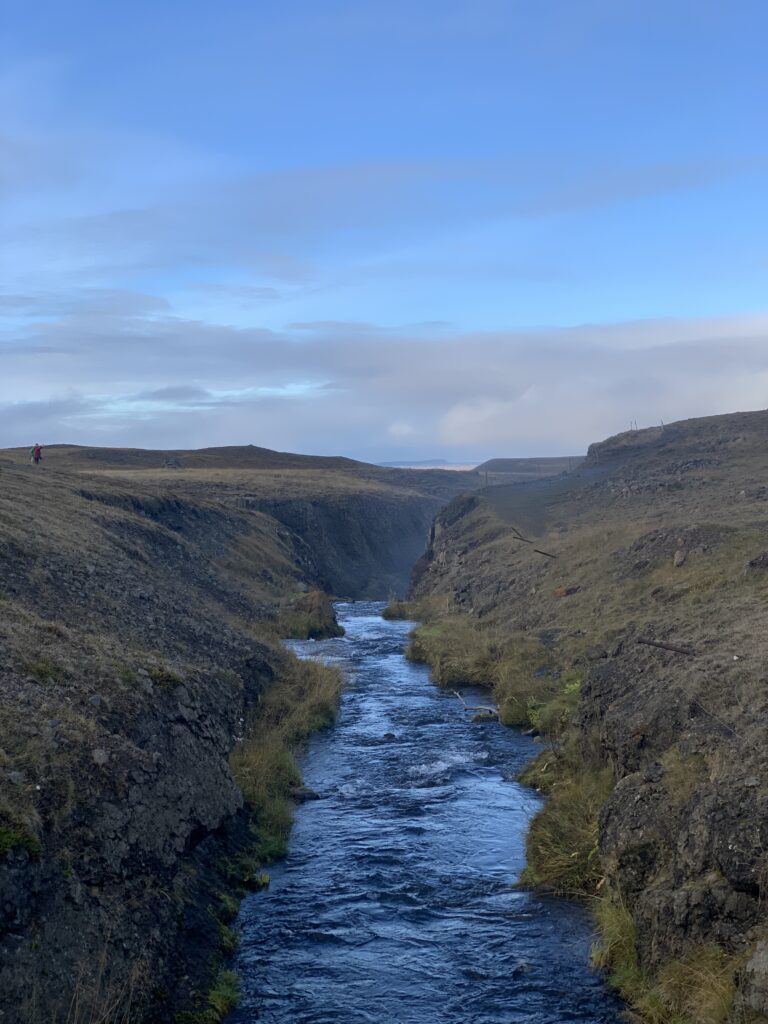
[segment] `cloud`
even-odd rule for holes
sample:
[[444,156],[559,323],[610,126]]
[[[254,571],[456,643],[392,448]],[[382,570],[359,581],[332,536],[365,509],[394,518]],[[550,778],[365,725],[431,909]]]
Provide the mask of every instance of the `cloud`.
[[531,218],[546,217],[562,213],[579,212],[644,199],[649,197],[693,189],[732,177],[755,166],[752,162],[712,160],[691,163],[679,162],[664,162],[635,166],[596,168],[585,174],[578,174],[545,184],[544,188],[527,196],[517,209],[518,215]]
[[[74,210],[67,216],[59,199],[50,210],[44,198],[23,217],[17,214],[0,233],[0,247],[13,254],[14,276],[24,285],[44,267],[59,275],[74,275],[93,284],[114,282],[116,274],[177,267],[189,272],[214,265],[238,268],[260,278],[252,287],[271,290],[272,282],[307,283],[317,279],[316,260],[342,257],[389,264],[389,272],[407,273],[407,259],[391,257],[391,248],[401,249],[477,225],[543,219],[634,202],[648,197],[697,188],[740,175],[756,165],[743,161],[658,162],[645,165],[579,166],[571,162],[529,158],[524,161],[386,161],[311,167],[259,174],[206,176],[201,180],[181,181],[170,198],[168,188],[149,184],[136,191],[136,204],[124,205],[129,186],[122,188],[123,205],[115,207],[107,194],[90,204],[107,208]],[[513,257],[496,262],[504,273],[522,278],[546,279],[563,274],[551,261]],[[239,298],[274,298],[270,291],[240,292]],[[462,254],[444,261],[461,267]]]
[[403,439],[412,437],[418,434],[417,429],[407,422],[402,420],[397,420],[389,425],[388,432],[391,437],[397,439]]
[[[442,456],[463,461],[494,455],[529,455],[583,450],[592,441],[625,428],[632,418],[643,424],[768,405],[768,315],[696,320],[658,320],[512,332],[459,332],[446,325],[393,328],[354,322],[314,322],[279,331],[212,324],[175,316],[147,295],[87,297],[82,307],[30,326],[23,344],[0,342],[0,430],[5,444],[24,444],[31,440],[178,447],[251,442],[275,448],[370,458]],[[35,401],[19,401],[19,396],[35,394]]]
[[135,396],[136,401],[152,402],[185,404],[190,403],[208,402],[213,398],[212,394],[204,388],[194,386],[172,385],[150,391],[140,393]]
[[[284,449],[346,453],[371,458],[523,454],[573,450],[628,424],[765,404],[768,317],[740,317],[585,324],[567,329],[469,330],[452,322],[494,324],[531,319],[515,305],[535,293],[537,310],[560,310],[593,274],[591,300],[572,304],[602,314],[611,297],[613,261],[625,260],[619,309],[647,290],[642,308],[666,308],[657,291],[668,267],[635,277],[634,252],[650,263],[700,221],[671,226],[664,206],[655,237],[636,240],[629,230],[645,218],[648,198],[694,192],[766,169],[760,160],[708,158],[705,144],[696,158],[676,159],[672,149],[647,148],[657,159],[600,158],[586,144],[567,152],[532,152],[530,138],[516,155],[492,123],[492,145],[474,159],[456,159],[453,144],[430,145],[429,131],[410,148],[397,134],[374,146],[310,144],[327,161],[300,165],[303,138],[281,151],[288,164],[271,168],[243,147],[231,160],[218,151],[218,133],[198,133],[206,149],[125,126],[119,119],[87,123],[56,65],[32,64],[0,74],[0,114],[6,122],[0,183],[9,197],[0,234],[4,287],[0,299],[0,444],[44,440],[180,446],[253,441]],[[498,0],[435,6],[436,21],[410,18],[399,0],[396,17],[385,17],[386,29],[448,38],[489,31],[508,6]],[[349,3],[335,19],[317,15],[317,32],[351,32]],[[604,222],[639,206],[620,226],[627,248],[618,253],[616,227],[601,235]],[[364,20],[378,41],[382,23],[360,8],[352,18]],[[702,277],[690,276],[693,309],[703,300]],[[584,231],[580,215],[610,209],[612,218],[593,217]],[[721,268],[731,254],[720,253],[708,269]],[[547,47],[545,17],[536,44]]]
[[233,300],[245,304],[262,304],[280,298],[281,292],[276,288],[245,284],[209,283],[198,283],[192,285],[190,290],[216,297],[222,297],[228,300]]
[[323,333],[334,332],[338,334],[346,334],[351,333],[368,335],[376,331],[377,327],[373,324],[361,321],[326,320],[322,321],[294,322],[287,325],[287,329],[293,331],[303,331],[317,333]]

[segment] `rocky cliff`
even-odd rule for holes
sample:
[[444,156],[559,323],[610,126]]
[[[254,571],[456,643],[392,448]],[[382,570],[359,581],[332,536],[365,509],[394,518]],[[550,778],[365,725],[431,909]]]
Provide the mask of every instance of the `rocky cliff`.
[[[501,636],[534,652],[517,672],[528,673],[525,695],[530,721],[548,721],[544,700],[565,702],[576,677],[582,681],[572,728],[561,736],[561,746],[540,760],[538,777],[554,796],[568,793],[571,803],[588,788],[575,782],[608,771],[613,782],[595,825],[600,859],[593,886],[612,907],[609,922],[626,921],[622,951],[614,927],[604,961],[647,1021],[757,1021],[768,1012],[768,919],[766,912],[768,817],[768,695],[764,686],[768,648],[764,626],[768,597],[767,412],[701,419],[622,435],[593,447],[579,470],[554,480],[496,489],[454,501],[436,517],[427,554],[417,563],[411,595],[459,613],[483,637],[495,638],[486,648],[487,674],[497,679],[501,696],[515,685],[493,667]],[[546,853],[539,846],[537,870],[547,877]],[[582,857],[576,846],[563,859]]]
[[222,939],[221,906],[230,906],[243,851],[251,840],[250,822],[228,761],[265,694],[281,687],[289,666],[276,641],[283,609],[312,587],[351,595],[382,595],[398,585],[428,522],[447,494],[463,485],[456,476],[418,478],[338,460],[307,460],[259,451],[248,467],[240,450],[230,458],[220,450],[185,468],[176,454],[53,449],[38,468],[13,451],[0,458],[0,1020],[7,1024],[122,1019],[129,1004],[134,1018],[163,1021],[201,1001]]

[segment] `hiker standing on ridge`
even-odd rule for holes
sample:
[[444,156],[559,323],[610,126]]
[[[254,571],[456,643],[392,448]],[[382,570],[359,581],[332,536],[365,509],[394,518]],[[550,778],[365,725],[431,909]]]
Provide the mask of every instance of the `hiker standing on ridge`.
[[31,450],[31,460],[35,465],[39,465],[39,464],[42,459],[42,449],[40,444],[36,443]]

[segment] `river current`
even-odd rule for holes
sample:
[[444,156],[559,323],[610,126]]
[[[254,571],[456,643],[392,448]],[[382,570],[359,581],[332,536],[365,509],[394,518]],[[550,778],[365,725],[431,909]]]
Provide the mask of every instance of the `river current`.
[[[317,657],[340,666],[348,678],[336,727],[313,738],[301,763],[306,783],[322,797],[299,807],[286,861],[272,867],[270,889],[245,899],[239,921],[243,936],[234,967],[242,977],[242,997],[231,1024],[528,1024],[617,1024],[622,1008],[587,964],[593,929],[588,913],[578,905],[513,888],[524,863],[525,832],[540,802],[536,794],[513,780],[537,749],[530,739],[497,724],[474,723],[455,696],[430,684],[428,668],[410,663],[402,655],[413,623],[383,621],[379,602],[336,605],[345,637],[291,645],[301,657]],[[487,692],[463,690],[468,703],[488,703]]]

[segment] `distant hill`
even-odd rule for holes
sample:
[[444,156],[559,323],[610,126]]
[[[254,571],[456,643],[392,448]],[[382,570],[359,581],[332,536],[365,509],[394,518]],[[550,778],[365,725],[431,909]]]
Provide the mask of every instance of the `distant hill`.
[[[408,468],[370,464],[341,456],[319,456],[280,452],[253,445],[227,446],[198,449],[155,450],[151,449],[95,447],[57,444],[44,446],[44,467],[74,472],[128,476],[135,481],[139,475],[174,486],[182,482],[203,482],[206,473],[214,474],[218,487],[226,480],[233,481],[233,473],[259,473],[261,490],[284,496],[300,487],[309,495],[341,484],[345,490],[364,482],[398,488],[447,501],[459,492],[478,488],[483,481],[471,466],[464,471],[421,466]],[[0,450],[0,460],[6,459],[17,465],[27,465],[30,451],[26,447]]]
[[498,458],[489,460],[477,467],[477,471],[494,477],[488,482],[499,483],[509,483],[520,482],[554,476],[575,469],[583,462],[585,455],[533,458]]
[[313,456],[281,452],[253,445],[226,446],[195,449],[160,450],[133,448],[90,447],[58,444],[47,446],[46,451],[56,453],[57,464],[65,464],[72,468],[116,468],[139,469],[172,468],[202,469],[209,468],[283,469],[287,468],[352,469],[369,465],[341,456]]
[[[333,593],[356,597],[382,596],[405,588],[411,566],[423,549],[424,537],[435,512],[458,493],[477,489],[483,481],[478,473],[431,469],[406,469],[381,467],[342,457],[312,456],[275,451],[252,445],[207,448],[195,450],[160,450],[62,445],[45,446],[35,487],[71,485],[78,495],[109,505],[138,509],[147,490],[162,502],[214,503],[219,508],[258,510],[298,533],[311,548],[317,576],[310,582]],[[11,485],[13,469],[28,475],[29,451],[25,448],[0,450],[6,496]],[[26,506],[23,488],[17,499],[20,508]],[[385,539],[390,529],[396,531],[389,544]]]

